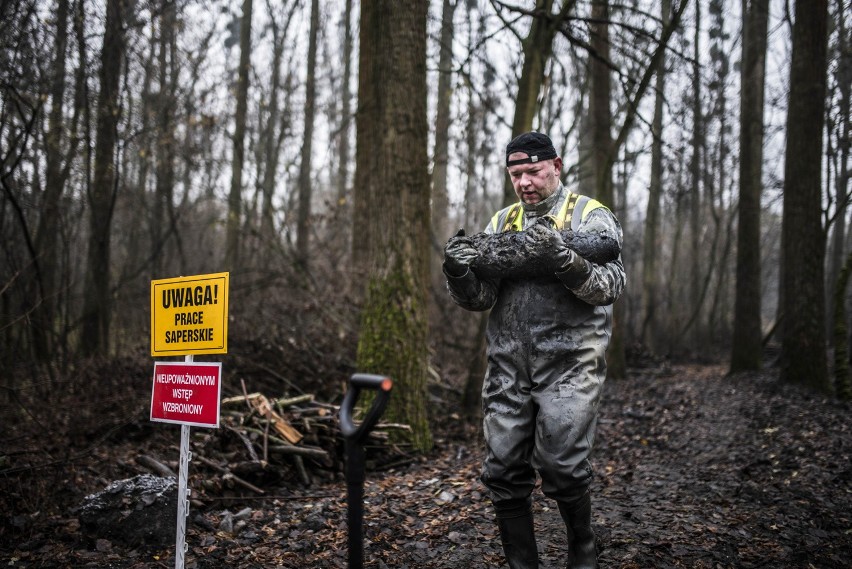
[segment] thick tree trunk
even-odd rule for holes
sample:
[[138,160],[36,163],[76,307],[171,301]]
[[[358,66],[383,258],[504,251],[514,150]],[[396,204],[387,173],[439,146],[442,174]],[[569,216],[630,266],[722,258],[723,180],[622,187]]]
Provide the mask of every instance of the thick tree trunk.
[[769,0],[743,0],[743,54],[741,70],[740,150],[740,181],[737,238],[737,270],[734,330],[730,368],[732,372],[761,369],[762,361],[760,220],[761,210],[764,110],[764,99]]
[[98,98],[94,174],[90,200],[89,235],[81,345],[82,354],[89,355],[108,351],[111,308],[110,273],[111,267],[110,258],[111,224],[116,191],[115,152],[118,122],[120,118],[119,99],[119,84],[124,48],[123,22],[127,8],[124,0],[108,0],[106,11],[106,19],[99,77],[100,91]]
[[783,304],[784,323],[782,337],[781,380],[791,382],[799,382],[815,389],[826,390],[830,387],[827,370],[825,321],[824,268],[825,241],[821,223],[821,167],[827,61],[827,0],[798,0],[796,4],[787,124],[782,232]]
[[393,0],[377,0],[362,5],[356,165],[356,218],[365,224],[356,226],[359,258],[367,272],[366,297],[362,313],[357,360],[358,371],[386,374],[396,381],[387,414],[388,420],[412,425],[411,440],[415,449],[425,451],[432,446],[426,411],[426,389],[428,362],[427,284],[429,279],[428,248],[430,228],[427,148],[428,130],[426,114],[426,48],[427,0],[414,0],[404,3]]

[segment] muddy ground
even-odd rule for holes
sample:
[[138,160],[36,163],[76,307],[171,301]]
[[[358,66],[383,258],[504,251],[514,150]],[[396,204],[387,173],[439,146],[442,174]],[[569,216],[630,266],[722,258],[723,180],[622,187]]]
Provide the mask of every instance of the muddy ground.
[[[850,406],[779,383],[774,372],[728,377],[718,366],[678,366],[634,371],[627,380],[606,384],[595,455],[594,512],[602,568],[847,568],[852,558],[852,437]],[[436,449],[431,454],[390,470],[369,473],[365,491],[366,567],[475,569],[501,566],[503,560],[486,493],[478,478],[482,449],[476,428],[446,430],[451,409],[435,408]],[[140,452],[176,454],[175,430],[153,436],[142,424],[138,433],[67,442],[80,447],[77,454],[52,466],[1,474],[0,561],[7,567],[109,567],[150,568],[174,567],[174,545],[128,547],[106,540],[83,536],[72,507],[86,495],[131,472],[120,465],[129,465]],[[218,499],[212,496],[191,510],[186,561],[187,568],[347,567],[345,484],[339,474],[306,488],[290,483],[267,489],[267,496]],[[556,507],[536,491],[535,504],[542,568],[564,567],[566,540]],[[6,428],[2,443],[8,450],[22,434]],[[199,484],[200,466],[193,464],[192,484]]]

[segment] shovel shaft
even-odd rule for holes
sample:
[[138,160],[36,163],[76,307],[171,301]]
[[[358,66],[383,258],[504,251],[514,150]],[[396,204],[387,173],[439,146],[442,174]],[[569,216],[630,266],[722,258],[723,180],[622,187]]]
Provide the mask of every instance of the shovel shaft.
[[[365,454],[362,444],[379,419],[387,404],[392,386],[392,380],[384,376],[368,374],[354,374],[350,380],[350,384],[340,409],[339,417],[341,430],[345,440],[346,463],[345,472],[347,484],[347,519],[348,525],[349,569],[362,569],[364,558],[363,533],[363,503],[365,475]],[[362,388],[376,390],[376,396],[365,418],[360,425],[356,425],[353,419],[355,405]]]
[[348,545],[349,549],[348,558],[350,569],[362,569],[364,553],[363,540],[363,503],[365,472],[365,454],[363,449],[355,440],[347,439],[346,444],[347,461],[346,465],[347,497],[348,510],[347,514],[348,530]]

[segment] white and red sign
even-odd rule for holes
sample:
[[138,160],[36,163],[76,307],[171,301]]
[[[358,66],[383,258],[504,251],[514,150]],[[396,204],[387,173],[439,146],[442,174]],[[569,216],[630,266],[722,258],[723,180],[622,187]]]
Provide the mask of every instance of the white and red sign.
[[150,417],[151,421],[182,424],[204,427],[219,428],[221,378],[221,362],[197,362],[189,363],[167,362],[155,362]]

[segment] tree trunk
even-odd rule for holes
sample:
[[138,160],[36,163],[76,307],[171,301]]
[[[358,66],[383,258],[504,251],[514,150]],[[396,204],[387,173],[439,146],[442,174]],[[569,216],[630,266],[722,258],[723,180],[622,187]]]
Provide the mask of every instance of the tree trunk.
[[690,236],[689,308],[698,316],[690,320],[695,322],[689,336],[689,344],[692,349],[698,349],[700,340],[700,328],[702,267],[700,246],[702,229],[701,218],[701,189],[702,155],[704,130],[701,102],[701,56],[700,45],[701,23],[701,3],[695,2],[695,30],[693,48],[694,48],[692,66],[693,73],[692,112],[692,154],[690,164],[691,181],[689,202]]
[[176,151],[174,125],[175,87],[175,39],[176,9],[174,0],[162,0],[160,23],[159,70],[158,117],[156,145],[156,184],[154,210],[152,228],[152,274],[154,278],[163,278],[164,261],[171,258],[170,252],[166,247],[170,232],[175,228],[170,224],[173,199],[175,174],[174,157]]
[[81,345],[82,354],[89,355],[108,351],[111,308],[110,276],[111,264],[110,250],[111,224],[117,184],[114,164],[118,122],[120,118],[119,97],[119,84],[124,47],[123,21],[127,7],[124,0],[108,0],[106,10],[106,18],[99,76],[100,92],[98,97],[94,173],[92,189],[89,199],[90,206],[89,235]]
[[352,108],[351,101],[351,72],[353,53],[353,44],[351,20],[352,16],[352,0],[345,0],[344,26],[343,62],[344,68],[341,83],[341,118],[338,148],[339,165],[337,197],[338,205],[348,211],[349,196],[350,158],[350,137]]
[[[658,298],[658,276],[657,263],[660,241],[659,236],[661,203],[663,192],[663,148],[662,139],[666,76],[666,59],[663,53],[656,75],[656,88],[654,114],[652,126],[651,172],[648,201],[644,226],[643,255],[643,320],[640,339],[654,353],[659,349],[658,322],[656,314]],[[672,0],[664,0],[661,4],[661,20],[664,27],[669,24]]]
[[428,363],[427,284],[429,275],[428,246],[430,229],[428,160],[426,152],[428,136],[426,109],[426,54],[427,0],[414,0],[404,3],[393,0],[377,0],[362,5],[359,77],[359,108],[357,116],[356,188],[355,207],[367,224],[355,227],[359,232],[357,241],[364,242],[362,262],[367,270],[367,292],[362,314],[357,359],[358,371],[386,374],[396,380],[387,415],[389,421],[407,423],[412,427],[411,440],[415,449],[425,451],[432,447],[432,442],[426,414],[426,390]]
[[850,381],[849,338],[845,307],[846,291],[852,267],[852,252],[847,257],[838,276],[833,293],[834,297],[833,314],[833,331],[835,348],[834,359],[834,382],[835,392],[838,398],[844,401],[852,400],[852,382]]
[[270,26],[272,30],[272,49],[273,53],[271,71],[271,83],[269,97],[269,107],[265,122],[264,153],[264,169],[262,183],[262,200],[260,218],[260,230],[261,242],[268,252],[273,250],[274,230],[274,210],[273,199],[278,167],[277,132],[279,113],[278,101],[281,81],[281,66],[283,55],[285,34],[282,34],[280,27],[273,14],[270,0],[267,0],[267,6],[270,13]]
[[304,270],[309,270],[309,259],[308,252],[312,193],[311,180],[312,156],[312,148],[315,112],[316,88],[316,61],[319,21],[319,0],[312,0],[307,66],[306,91],[303,140],[299,173],[297,185],[299,194],[298,207],[296,244],[298,260]]
[[46,137],[46,175],[41,214],[34,241],[38,271],[35,296],[36,304],[32,319],[32,326],[34,354],[37,360],[46,361],[50,358],[55,327],[57,287],[58,253],[58,238],[60,214],[60,202],[64,189],[66,177],[62,169],[63,115],[65,90],[66,56],[68,34],[69,0],[59,0],[57,4],[55,54],[51,87],[51,109],[48,119],[48,131]]
[[281,142],[284,135],[284,128],[279,125],[280,117],[279,102],[281,87],[281,68],[287,33],[294,13],[299,3],[294,1],[285,18],[283,25],[276,20],[273,11],[273,0],[267,0],[267,7],[270,14],[270,24],[272,29],[273,45],[273,58],[271,70],[272,75],[269,98],[270,102],[267,116],[264,146],[264,159],[265,163],[262,184],[263,203],[261,207],[260,224],[261,238],[267,257],[274,251],[278,238],[274,228],[274,196],[277,179]]
[[[448,170],[451,111],[451,103],[453,88],[453,69],[454,14],[457,4],[456,0],[443,0],[441,32],[439,42],[439,55],[435,125],[435,142],[433,156],[433,168],[431,178],[431,217],[432,221],[430,245],[430,329],[437,332],[439,338],[444,338],[449,329],[444,309],[449,303],[442,266],[444,246],[452,234],[447,180]],[[438,342],[435,346],[435,358],[439,363],[449,360],[446,348],[446,342]]]
[[609,16],[609,0],[595,0],[592,5],[591,45],[592,51],[589,58],[590,90],[589,103],[590,127],[592,139],[592,159],[595,183],[595,198],[611,209],[615,209],[611,169],[606,167],[612,144],[612,116],[610,105],[612,95],[610,61]]
[[[612,150],[612,116],[610,105],[612,95],[611,82],[609,25],[609,0],[595,0],[592,6],[591,46],[592,50],[589,60],[590,86],[589,111],[592,142],[592,160],[595,184],[595,198],[616,212],[615,196],[612,181],[612,168],[607,164]],[[607,376],[617,379],[626,377],[626,362],[624,346],[624,324],[626,315],[623,311],[623,302],[613,306],[613,332],[607,359]]]
[[796,1],[788,109],[782,232],[784,319],[781,359],[781,380],[801,383],[815,389],[826,390],[830,387],[827,371],[825,330],[824,261],[825,244],[821,221],[821,167],[827,61],[827,0]]
[[[837,36],[837,63],[834,75],[836,86],[838,92],[836,138],[838,142],[836,152],[835,189],[836,212],[834,218],[830,255],[828,264],[827,293],[828,309],[826,314],[832,314],[834,309],[834,289],[839,275],[844,265],[845,246],[847,237],[847,216],[849,208],[848,184],[849,178],[849,158],[852,133],[850,127],[850,94],[852,90],[852,45],[846,18],[847,14],[843,0],[838,0],[836,16]],[[831,163],[830,156],[826,161],[827,165]],[[832,133],[828,133],[830,141]],[[828,338],[833,341],[833,335]]]
[[[479,313],[466,313],[457,317],[461,321],[460,328],[464,332],[456,337],[473,338],[473,342],[466,342],[472,353],[466,372],[461,404],[462,416],[470,424],[476,424],[481,418],[481,393],[487,365],[485,333],[489,314],[489,310]],[[484,114],[477,104],[478,99],[472,85],[468,82],[467,113],[465,128],[465,139],[464,166],[466,177],[464,199],[464,214],[460,225],[470,233],[480,231],[478,211],[482,209],[477,193],[486,191],[477,172],[477,160],[481,133],[487,133],[487,122],[484,118]],[[476,42],[473,13],[475,6],[468,2],[466,18],[468,33],[468,48],[472,49]],[[486,148],[485,152],[491,152],[491,148]]]
[[443,0],[439,64],[438,69],[437,104],[435,126],[435,143],[433,160],[432,185],[432,239],[436,253],[437,265],[436,273],[440,273],[440,262],[444,245],[451,235],[449,215],[449,199],[447,186],[450,115],[452,90],[453,43],[454,33],[453,18],[457,2],[453,0]]
[[232,175],[228,203],[228,215],[226,225],[226,240],[225,269],[231,271],[238,269],[240,259],[240,232],[242,212],[242,184],[244,161],[245,135],[247,115],[247,105],[250,71],[252,12],[253,7],[252,0],[243,0],[241,25],[240,26],[240,55],[238,75],[237,94],[233,148]]
[[730,368],[732,372],[761,369],[762,361],[760,222],[761,210],[764,110],[764,99],[769,0],[743,0],[743,53],[741,69],[740,149],[740,181],[737,236],[737,270],[733,341]]

